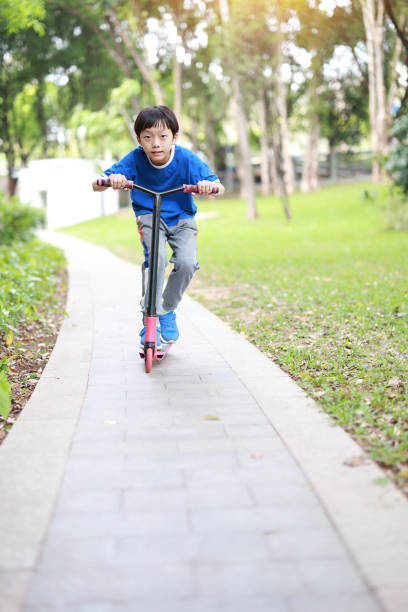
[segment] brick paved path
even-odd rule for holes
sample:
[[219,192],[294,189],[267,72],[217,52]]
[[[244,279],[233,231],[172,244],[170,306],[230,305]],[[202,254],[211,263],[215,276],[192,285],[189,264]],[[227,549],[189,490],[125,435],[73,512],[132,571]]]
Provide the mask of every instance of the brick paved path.
[[[152,373],[147,376],[138,355],[139,310],[136,268],[97,248],[62,238],[69,247],[72,288],[69,319],[64,323],[63,337],[25,414],[21,417],[3,451],[8,458],[26,449],[25,466],[37,460],[33,504],[25,513],[34,515],[9,544],[8,554],[15,550],[15,561],[2,576],[8,579],[9,610],[83,612],[380,612],[380,608],[307,478],[248,387],[217,347],[210,343],[198,314],[201,307],[186,300],[180,310],[181,339],[162,363],[154,365]],[[282,410],[303,396],[274,365],[269,379],[263,381],[264,391],[280,389],[275,405]],[[233,337],[229,351],[247,350],[243,340],[225,329],[226,338]],[[16,594],[18,584],[27,587],[24,607]],[[246,361],[247,371],[256,378],[256,366],[251,373],[251,354]],[[20,486],[26,491],[31,488],[27,477]]]

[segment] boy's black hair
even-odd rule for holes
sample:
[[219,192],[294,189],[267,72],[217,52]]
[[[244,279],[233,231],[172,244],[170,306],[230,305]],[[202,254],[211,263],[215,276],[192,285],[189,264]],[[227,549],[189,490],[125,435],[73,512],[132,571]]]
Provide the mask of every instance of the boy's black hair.
[[141,132],[146,129],[162,125],[171,130],[174,136],[179,130],[179,125],[176,117],[173,111],[166,106],[161,105],[159,106],[150,106],[146,107],[140,111],[136,118],[134,126],[134,130],[137,136],[140,137]]

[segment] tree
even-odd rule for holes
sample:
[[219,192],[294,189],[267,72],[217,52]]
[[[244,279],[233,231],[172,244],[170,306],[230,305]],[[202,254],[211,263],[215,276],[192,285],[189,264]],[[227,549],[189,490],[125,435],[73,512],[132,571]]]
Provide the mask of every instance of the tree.
[[26,0],[23,2],[17,2],[14,0],[0,0],[0,24],[8,33],[13,34],[25,29],[32,28],[39,33],[43,33],[44,30],[42,21],[45,16],[45,8],[43,0]]
[[[300,3],[297,12],[301,25],[296,37],[296,44],[308,52],[310,59],[310,67],[305,72],[306,123],[305,128],[309,136],[302,171],[301,190],[306,191],[317,188],[319,183],[319,158],[318,143],[319,137],[326,137],[329,143],[331,166],[331,178],[337,178],[336,149],[342,143],[358,143],[364,131],[366,118],[367,76],[365,66],[361,64],[356,51],[357,46],[364,40],[364,31],[359,12],[354,5],[346,8],[336,7],[331,13],[310,7],[308,3]],[[335,74],[333,69],[328,70],[328,64],[335,56],[336,49],[346,54],[347,48],[353,54],[354,62],[347,70],[336,59],[337,68]]]
[[[228,0],[220,0],[220,11],[221,21],[225,30],[225,40],[226,56],[224,56],[224,67],[231,80],[232,94],[234,106],[234,112],[236,120],[240,158],[240,178],[242,182],[244,194],[247,200],[248,208],[247,214],[249,219],[254,219],[258,217],[256,202],[254,179],[252,171],[251,156],[246,114],[244,105],[244,101],[241,89],[241,83],[235,65],[232,65],[232,60],[235,55],[233,46],[230,34],[231,20]],[[234,19],[232,24],[236,27],[238,20]],[[234,8],[243,8],[240,6],[234,6]]]
[[[17,181],[16,170],[19,165],[26,164],[32,155],[45,156],[56,154],[57,136],[68,122],[74,107],[79,103],[84,103],[92,108],[101,108],[107,99],[110,88],[116,84],[121,75],[116,66],[112,70],[112,62],[103,49],[95,53],[96,44],[92,44],[92,32],[80,30],[77,18],[55,7],[50,7],[44,19],[44,34],[40,34],[32,28],[12,33],[0,29],[0,119],[1,127],[0,150],[6,157],[8,169],[8,191],[10,195],[14,193]],[[102,62],[104,70],[99,70]]]
[[379,181],[382,176],[380,162],[380,157],[388,153],[388,130],[389,126],[386,105],[386,93],[384,75],[384,0],[360,0],[366,36],[366,42],[368,57],[369,95],[369,110],[373,159],[373,181]]
[[[401,55],[402,46],[404,48],[405,64],[408,65],[408,9],[405,0],[394,0],[391,4],[391,0],[384,0],[385,9],[398,37],[395,45],[394,56],[394,65],[396,64]],[[408,82],[405,87],[405,91],[402,97],[400,106],[397,112],[397,116],[401,116],[408,111]],[[394,74],[394,78],[391,82],[389,99],[393,102],[393,88],[395,89],[396,80]]]
[[[127,78],[137,78],[143,80],[148,86],[156,104],[164,104],[164,93],[154,66],[149,62],[143,42],[145,36],[147,32],[147,21],[149,17],[160,16],[157,6],[146,0],[140,0],[136,5],[128,0],[122,0],[114,4],[109,0],[102,0],[97,3],[85,2],[78,0],[47,0],[47,2],[58,6],[63,10],[76,16],[80,21],[96,38]],[[134,112],[137,113],[140,109],[140,100],[134,96],[133,101]]]

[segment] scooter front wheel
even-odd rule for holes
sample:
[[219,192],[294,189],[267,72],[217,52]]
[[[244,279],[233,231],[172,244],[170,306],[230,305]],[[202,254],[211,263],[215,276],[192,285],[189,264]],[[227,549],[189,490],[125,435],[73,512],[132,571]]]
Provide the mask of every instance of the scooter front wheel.
[[146,373],[149,373],[151,371],[153,358],[153,349],[151,348],[147,348],[145,355],[145,369]]

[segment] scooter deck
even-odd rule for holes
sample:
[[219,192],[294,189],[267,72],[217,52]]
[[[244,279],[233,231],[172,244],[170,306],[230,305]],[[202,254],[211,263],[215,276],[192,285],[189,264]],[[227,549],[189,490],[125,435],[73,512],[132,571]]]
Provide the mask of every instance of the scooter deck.
[[[164,344],[165,348],[164,349],[156,350],[156,351],[153,357],[153,360],[159,360],[157,361],[163,360],[174,344],[172,343],[168,344]],[[139,355],[141,359],[145,358],[144,350],[140,349],[139,351]]]

